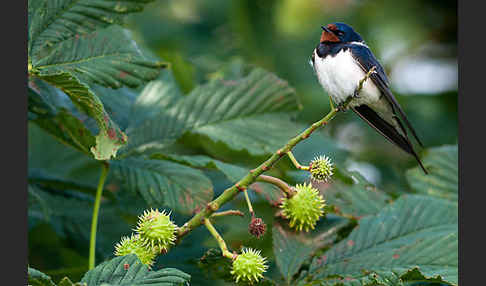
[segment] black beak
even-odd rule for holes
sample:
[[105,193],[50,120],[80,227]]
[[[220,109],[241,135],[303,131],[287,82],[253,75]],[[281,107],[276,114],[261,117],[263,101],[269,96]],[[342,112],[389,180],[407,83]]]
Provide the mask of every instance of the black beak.
[[325,31],[329,33],[332,33],[332,31],[326,27],[325,26],[321,26],[321,28]]

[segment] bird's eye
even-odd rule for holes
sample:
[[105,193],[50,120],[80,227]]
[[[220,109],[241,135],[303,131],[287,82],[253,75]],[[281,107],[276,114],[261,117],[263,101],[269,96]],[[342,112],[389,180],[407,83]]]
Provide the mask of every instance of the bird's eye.
[[344,35],[344,32],[340,30],[338,30],[334,32],[339,36]]

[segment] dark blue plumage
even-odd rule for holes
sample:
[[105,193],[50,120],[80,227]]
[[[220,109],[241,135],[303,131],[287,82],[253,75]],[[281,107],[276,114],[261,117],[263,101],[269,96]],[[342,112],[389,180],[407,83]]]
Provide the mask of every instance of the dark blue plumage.
[[320,42],[314,50],[311,61],[320,83],[336,103],[340,104],[354,94],[352,90],[370,69],[375,67],[375,72],[370,76],[370,80],[366,82],[362,91],[358,97],[352,99],[349,105],[352,110],[379,133],[406,152],[414,156],[426,174],[427,173],[412,145],[408,137],[407,130],[404,126],[403,121],[419,144],[422,144],[403,110],[390,90],[389,81],[383,68],[359,34],[354,31],[349,25],[342,23],[333,23],[322,27],[323,31]]

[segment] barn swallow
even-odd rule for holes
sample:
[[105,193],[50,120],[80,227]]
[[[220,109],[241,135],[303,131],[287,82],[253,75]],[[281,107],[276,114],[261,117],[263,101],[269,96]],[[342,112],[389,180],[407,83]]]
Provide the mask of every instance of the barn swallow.
[[[311,64],[321,85],[335,103],[342,107],[344,103],[348,102],[347,106],[351,109],[363,120],[388,140],[410,155],[414,156],[424,173],[428,173],[414,149],[410,141],[405,125],[406,125],[417,142],[423,147],[421,142],[399,103],[391,92],[388,79],[383,68],[373,54],[360,35],[348,25],[343,23],[333,23],[323,27],[320,42],[314,50],[311,59]],[[357,94],[357,87],[360,82],[370,70],[374,69],[367,80],[363,83],[361,91]]]

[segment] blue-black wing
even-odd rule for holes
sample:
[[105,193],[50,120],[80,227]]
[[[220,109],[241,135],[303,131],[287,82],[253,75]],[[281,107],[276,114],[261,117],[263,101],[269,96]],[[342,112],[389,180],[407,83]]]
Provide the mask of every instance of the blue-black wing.
[[[360,65],[360,66],[366,74],[374,65],[376,72],[371,75],[370,77],[373,82],[383,94],[387,100],[391,105],[395,114],[395,109],[398,111],[405,123],[410,130],[412,134],[419,144],[423,147],[423,145],[400,105],[392,93],[389,87],[388,79],[385,73],[383,68],[378,61],[374,56],[368,47],[362,45],[358,45],[354,44],[349,46],[350,49],[354,58]],[[405,128],[402,128],[405,135],[407,134]]]

